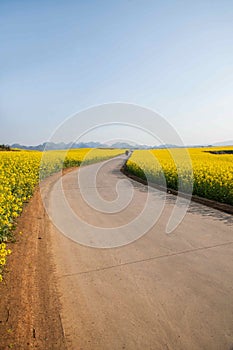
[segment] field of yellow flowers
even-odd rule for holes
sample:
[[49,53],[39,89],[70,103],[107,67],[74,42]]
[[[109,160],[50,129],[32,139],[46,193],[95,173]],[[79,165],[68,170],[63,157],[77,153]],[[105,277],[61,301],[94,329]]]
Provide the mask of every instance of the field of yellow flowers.
[[75,166],[82,164],[87,164],[110,158],[124,152],[121,150],[99,149],[76,149],[78,150],[60,151],[50,151],[46,152],[32,151],[4,151],[0,152],[0,282],[2,279],[2,269],[6,262],[6,257],[12,252],[6,247],[6,243],[14,228],[15,224],[15,220],[22,212],[24,203],[28,201],[33,194],[34,189],[40,180],[64,168]]
[[232,149],[233,147],[228,147],[220,148],[212,147],[210,148],[202,148],[178,149],[143,150],[134,151],[126,166],[129,172],[147,180],[160,185],[164,185],[164,179],[167,187],[177,190],[179,180],[179,190],[185,192],[189,192],[193,181],[193,194],[227,204],[233,205],[233,154],[213,154],[208,152],[224,151]]

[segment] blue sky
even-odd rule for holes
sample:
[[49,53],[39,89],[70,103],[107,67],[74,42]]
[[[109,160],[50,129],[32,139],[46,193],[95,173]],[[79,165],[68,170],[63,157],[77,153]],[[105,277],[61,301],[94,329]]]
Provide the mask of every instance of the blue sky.
[[[125,102],[134,103],[154,110],[162,114],[175,128],[186,144],[203,144],[233,139],[233,1],[157,1],[153,0],[83,1],[48,1],[0,0],[0,37],[1,47],[0,64],[1,68],[0,81],[0,143],[10,143],[37,144],[47,140],[55,129],[68,116],[91,106],[112,102]],[[86,120],[82,120],[82,128]],[[146,138],[141,141],[146,143]]]

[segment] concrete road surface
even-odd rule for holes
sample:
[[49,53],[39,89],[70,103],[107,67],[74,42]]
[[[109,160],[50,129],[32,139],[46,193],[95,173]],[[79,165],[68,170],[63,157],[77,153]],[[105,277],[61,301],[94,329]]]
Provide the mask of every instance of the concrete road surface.
[[[126,178],[120,171],[123,159],[117,158],[108,162],[103,163],[96,177],[96,183],[92,183],[93,176],[100,165],[90,165],[79,170],[83,175],[81,186],[78,180],[78,170],[63,176],[63,191],[57,182],[50,192],[48,199],[49,210],[63,229],[75,232],[73,237],[68,238],[51,223],[49,229],[61,303],[61,318],[68,350],[118,350],[122,349],[137,350],[230,350],[233,344],[233,220],[231,216],[196,203],[192,203],[183,221],[171,235],[164,232],[176,197],[167,194],[165,205],[158,221],[147,233],[130,244],[109,249],[98,249],[77,243],[71,239],[85,239],[85,227],[77,222],[76,228],[70,225],[69,213],[64,208],[63,192],[73,215],[77,215],[82,221],[92,225],[93,231],[96,226],[109,229],[123,227],[129,222],[138,217],[145,205],[149,190],[143,185]],[[153,190],[155,216],[161,211],[161,202],[165,197],[161,192]],[[105,201],[97,203],[96,190]],[[140,221],[134,228],[135,236],[141,228]],[[121,184],[117,195],[116,184],[120,179]],[[90,204],[100,206],[97,212]],[[134,239],[130,232],[127,239]],[[109,235],[118,235],[109,230]],[[113,237],[114,244],[118,241]]]

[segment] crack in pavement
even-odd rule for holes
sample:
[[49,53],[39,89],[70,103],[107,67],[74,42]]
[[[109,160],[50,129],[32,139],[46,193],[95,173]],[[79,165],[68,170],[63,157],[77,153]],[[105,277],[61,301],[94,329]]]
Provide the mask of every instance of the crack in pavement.
[[219,247],[233,244],[233,241],[229,241],[231,242],[227,242],[218,244],[211,246],[207,246],[196,248],[186,250],[174,253],[166,254],[143,259],[137,260],[132,261],[109,266],[90,270],[78,272],[77,273],[67,274],[60,276],[57,277],[60,279],[66,277],[70,277],[78,275],[88,274],[89,273],[98,272],[115,268],[134,264],[145,262],[153,260],[158,260],[164,258],[177,256],[189,253],[201,251]]

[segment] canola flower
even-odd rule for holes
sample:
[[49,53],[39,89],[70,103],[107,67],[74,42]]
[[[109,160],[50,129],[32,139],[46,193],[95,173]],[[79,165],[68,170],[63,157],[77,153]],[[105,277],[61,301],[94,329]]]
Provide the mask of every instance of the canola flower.
[[1,283],[3,279],[2,274],[3,268],[6,263],[6,257],[11,254],[11,250],[9,249],[5,249],[7,248],[5,243],[1,243],[0,246],[0,281]]
[[[138,176],[160,185],[167,185],[167,187],[177,190],[179,185],[179,190],[186,192],[191,188],[192,178],[193,180],[193,194],[202,197],[214,200],[223,203],[233,205],[233,154],[211,154],[210,151],[229,150],[233,150],[233,147],[226,147],[222,148],[213,147],[209,148],[191,148],[187,150],[191,163],[189,163],[187,157],[184,156],[184,149],[141,150],[135,151],[127,163],[127,167],[128,171]],[[189,164],[191,164],[192,168],[190,171]]]
[[[67,151],[48,151],[44,152],[34,151],[4,151],[0,152],[0,241],[1,247],[3,247],[15,226],[15,220],[22,212],[24,203],[28,201],[32,196],[34,190],[40,179],[42,180],[48,176],[64,168],[75,166],[80,166],[81,163],[87,164],[111,158],[124,152],[123,150],[99,149],[76,149]],[[1,248],[2,256],[0,252],[0,267],[5,265],[7,256],[6,252],[10,253],[5,248]],[[1,270],[0,271],[0,280],[2,279]]]

